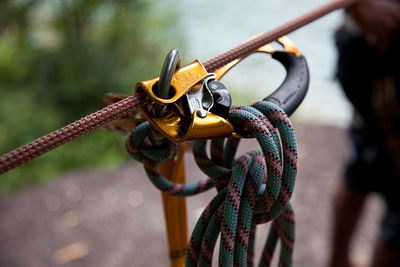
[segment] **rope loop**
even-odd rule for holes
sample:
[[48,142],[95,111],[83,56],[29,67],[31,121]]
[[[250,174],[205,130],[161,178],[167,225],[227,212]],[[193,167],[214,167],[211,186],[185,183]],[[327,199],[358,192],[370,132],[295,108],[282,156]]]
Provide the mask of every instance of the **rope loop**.
[[218,193],[206,208],[200,217],[194,229],[188,247],[186,259],[186,266],[211,266],[215,244],[220,233],[221,239],[219,250],[219,266],[253,266],[254,248],[256,225],[272,221],[272,226],[260,262],[260,266],[270,266],[272,255],[278,240],[281,239],[279,266],[291,266],[294,240],[294,214],[289,201],[292,194],[297,168],[297,150],[293,127],[287,115],[278,107],[271,103],[263,101],[249,106],[232,107],[228,118],[235,128],[246,129],[257,139],[261,149],[254,150],[246,153],[234,160],[235,155],[240,139],[234,138],[212,140],[210,146],[210,155],[207,154],[206,141],[196,141],[194,148],[194,157],[201,170],[215,180],[218,189]]
[[126,142],[126,148],[129,154],[138,161],[143,162],[144,157],[149,161],[153,162],[156,164],[164,163],[169,161],[173,159],[177,153],[179,149],[179,144],[174,143],[164,140],[161,145],[154,145],[151,140],[150,135],[150,126],[148,121],[142,123],[135,128],[128,136]]
[[162,176],[157,166],[157,164],[173,160],[179,149],[179,145],[166,140],[160,145],[153,145],[149,136],[150,134],[150,127],[148,122],[144,122],[136,127],[128,136],[126,143],[126,147],[129,154],[134,158],[143,163],[147,175],[151,182],[160,190],[171,195],[178,196],[190,196],[205,191],[214,186],[213,180],[206,178],[187,184],[182,184],[174,183]]
[[223,161],[215,160],[216,156],[220,151],[217,147],[219,144],[219,149],[224,143],[225,139],[220,139],[216,140],[212,140],[211,143],[212,148],[211,151],[211,158],[207,152],[207,140],[201,140],[194,142],[193,149],[193,153],[195,161],[200,169],[208,176],[213,180],[215,184],[218,191],[225,187],[229,181],[232,174],[232,169],[226,166]]
[[219,266],[253,266],[254,246],[255,234],[257,225],[272,221],[272,225],[259,266],[269,266],[277,241],[280,240],[280,266],[291,266],[294,240],[294,214],[289,201],[292,195],[297,171],[297,146],[293,127],[286,113],[273,103],[262,101],[248,106],[239,106],[231,108],[228,119],[233,125],[235,129],[245,129],[252,134],[260,145],[260,149],[247,152],[235,159],[240,139],[232,137],[224,139],[204,140],[199,140],[194,143],[193,152],[195,160],[201,170],[209,177],[189,184],[179,184],[171,182],[161,175],[156,164],[173,160],[180,146],[167,141],[158,146],[152,144],[150,137],[150,127],[148,122],[140,124],[128,137],[126,145],[128,152],[135,158],[142,162],[148,177],[155,186],[162,191],[175,196],[189,196],[207,190],[215,185],[218,193],[202,213],[193,231],[188,247],[186,258],[186,266],[211,266],[215,245],[219,234],[221,238],[219,250]]

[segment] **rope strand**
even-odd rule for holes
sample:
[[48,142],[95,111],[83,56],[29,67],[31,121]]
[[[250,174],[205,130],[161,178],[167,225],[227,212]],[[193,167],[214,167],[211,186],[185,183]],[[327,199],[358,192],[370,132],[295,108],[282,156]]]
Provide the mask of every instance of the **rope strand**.
[[112,121],[125,116],[136,109],[140,105],[142,101],[141,97],[136,96],[131,96],[84,117],[62,128],[45,135],[31,142],[20,147],[1,156],[0,157],[0,175],[8,171],[24,164],[44,154],[81,136],[89,133],[100,127],[105,125]]
[[236,59],[244,57],[250,54],[258,48],[292,32],[301,27],[335,10],[347,7],[359,0],[333,0],[309,12],[271,30],[260,34],[242,43],[234,48],[203,63],[204,66],[208,72],[213,72],[219,68],[222,67]]

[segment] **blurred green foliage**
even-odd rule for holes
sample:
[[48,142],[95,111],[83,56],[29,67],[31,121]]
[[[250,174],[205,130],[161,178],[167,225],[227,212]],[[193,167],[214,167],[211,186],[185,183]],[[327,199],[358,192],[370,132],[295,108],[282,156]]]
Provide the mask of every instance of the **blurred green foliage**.
[[[163,59],[170,48],[177,46],[181,48],[177,10],[174,9],[174,1],[160,3],[152,0],[18,0],[1,0],[0,5],[0,154],[5,153],[40,136],[65,125],[102,107],[102,98],[105,92],[120,92],[128,95],[132,93],[135,81],[153,77],[159,72]],[[0,176],[0,193],[10,192],[25,185],[49,179],[61,171],[84,166],[108,167],[119,164],[129,158],[124,150],[124,137],[100,129],[93,133],[56,150],[22,167]]]

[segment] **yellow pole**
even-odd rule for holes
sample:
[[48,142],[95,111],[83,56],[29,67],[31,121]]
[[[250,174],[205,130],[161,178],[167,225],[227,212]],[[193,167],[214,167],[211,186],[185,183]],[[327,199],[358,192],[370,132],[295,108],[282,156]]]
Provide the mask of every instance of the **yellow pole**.
[[[187,225],[186,198],[171,196],[165,193],[162,193],[163,205],[167,231],[167,235],[169,247],[170,267],[184,267],[185,263],[185,255],[188,242]],[[172,182],[181,183],[185,183],[184,155],[186,150],[186,145],[182,144],[177,158],[175,161],[171,161],[163,164],[158,165],[161,174]]]

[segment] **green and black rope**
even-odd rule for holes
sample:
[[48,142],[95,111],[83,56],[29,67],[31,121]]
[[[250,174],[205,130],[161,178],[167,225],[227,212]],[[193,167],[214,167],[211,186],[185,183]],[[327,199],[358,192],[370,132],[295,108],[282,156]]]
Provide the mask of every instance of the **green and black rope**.
[[234,160],[239,142],[239,138],[215,139],[210,142],[210,156],[207,152],[207,140],[195,141],[193,149],[195,160],[199,167],[209,178],[199,180],[189,184],[176,184],[169,181],[162,176],[156,167],[158,163],[173,159],[179,145],[165,141],[163,145],[157,146],[152,145],[148,133],[150,124],[144,123],[138,126],[129,136],[127,140],[127,149],[132,156],[142,162],[148,176],[153,184],[162,191],[175,196],[187,196],[202,192],[214,186],[217,190],[217,194],[203,212],[194,228],[188,247],[186,258],[186,266],[211,266],[217,238],[221,236],[219,251],[219,266],[253,266],[254,244],[256,225],[272,221],[272,226],[260,261],[259,266],[269,266],[278,241],[280,239],[280,253],[279,266],[292,266],[292,257],[294,241],[294,213],[289,201],[293,192],[297,169],[297,145],[293,127],[286,113],[273,103],[262,101],[249,106],[240,106],[231,108],[228,119],[236,129],[247,129],[257,140],[261,149],[248,152]]

